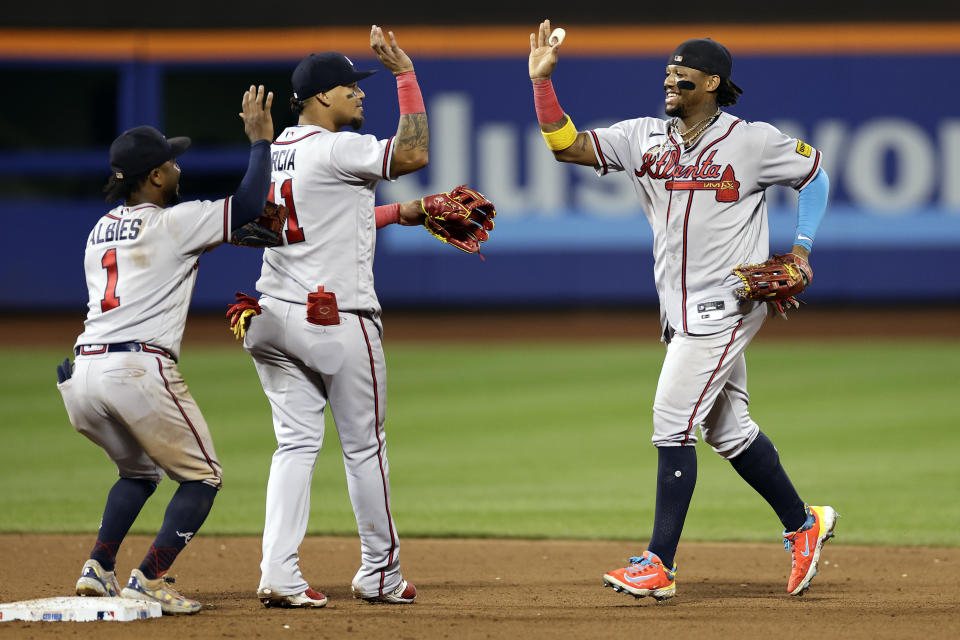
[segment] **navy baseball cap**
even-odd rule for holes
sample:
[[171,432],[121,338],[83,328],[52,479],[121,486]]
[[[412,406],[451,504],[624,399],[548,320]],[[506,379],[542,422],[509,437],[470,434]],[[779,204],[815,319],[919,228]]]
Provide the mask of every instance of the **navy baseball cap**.
[[291,79],[294,93],[293,97],[297,100],[304,100],[313,96],[330,90],[338,86],[348,86],[375,73],[376,71],[360,71],[356,70],[351,60],[341,53],[334,52],[316,53],[302,59],[293,72]]
[[147,125],[143,125],[125,131],[112,142],[110,149],[110,166],[118,180],[144,174],[185,152],[192,142],[189,137],[166,138],[159,130]]
[[[723,79],[729,80],[732,70],[732,57],[729,51],[722,45],[709,38],[691,39],[680,44],[671,55],[668,61],[668,65],[679,65],[699,70],[711,75],[717,75]],[[741,90],[734,84],[735,89]]]

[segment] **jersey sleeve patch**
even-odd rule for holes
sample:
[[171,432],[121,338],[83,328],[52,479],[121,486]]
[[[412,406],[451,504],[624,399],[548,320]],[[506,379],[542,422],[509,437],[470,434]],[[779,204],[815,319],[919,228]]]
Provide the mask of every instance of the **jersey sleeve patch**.
[[811,157],[812,147],[808,144],[802,140],[798,140],[796,147],[796,153],[807,158]]

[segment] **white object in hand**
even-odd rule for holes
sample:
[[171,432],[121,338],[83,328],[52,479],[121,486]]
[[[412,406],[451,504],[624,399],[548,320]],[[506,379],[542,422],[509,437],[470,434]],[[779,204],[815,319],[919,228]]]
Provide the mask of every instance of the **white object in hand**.
[[550,35],[548,39],[549,45],[554,46],[560,45],[563,41],[565,37],[565,29],[557,27],[553,30]]

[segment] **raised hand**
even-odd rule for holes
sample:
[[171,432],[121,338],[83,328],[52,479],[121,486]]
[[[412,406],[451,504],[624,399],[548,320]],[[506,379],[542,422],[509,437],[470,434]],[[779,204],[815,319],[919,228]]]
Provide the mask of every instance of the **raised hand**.
[[272,142],[274,135],[274,127],[270,110],[272,105],[274,94],[269,91],[264,100],[264,85],[256,86],[252,85],[244,94],[242,100],[242,111],[239,115],[244,123],[244,130],[251,143],[264,139]]
[[558,50],[561,44],[550,45],[548,41],[552,29],[549,18],[540,23],[538,33],[530,35],[529,76],[534,80],[548,78],[556,67],[558,60]]
[[388,30],[389,43],[385,37],[382,29],[376,25],[372,25],[370,35],[370,46],[382,64],[395,75],[414,70],[413,62],[399,46],[393,32]]

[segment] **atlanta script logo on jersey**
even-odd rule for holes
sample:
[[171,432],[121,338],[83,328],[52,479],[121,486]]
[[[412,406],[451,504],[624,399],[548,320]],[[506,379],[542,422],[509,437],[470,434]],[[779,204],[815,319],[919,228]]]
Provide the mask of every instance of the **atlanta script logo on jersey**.
[[711,190],[716,192],[716,202],[734,202],[738,200],[740,183],[736,178],[732,165],[728,164],[721,170],[721,166],[713,162],[718,150],[714,150],[698,165],[683,165],[680,161],[680,150],[675,148],[661,155],[656,154],[662,148],[658,146],[643,154],[642,166],[634,171],[638,179],[648,174],[652,179],[666,180],[664,186],[669,191],[680,191]]

